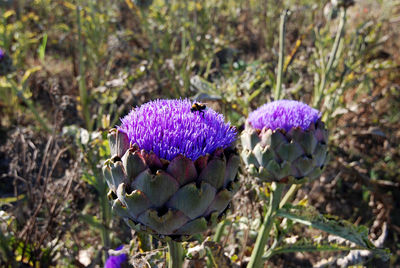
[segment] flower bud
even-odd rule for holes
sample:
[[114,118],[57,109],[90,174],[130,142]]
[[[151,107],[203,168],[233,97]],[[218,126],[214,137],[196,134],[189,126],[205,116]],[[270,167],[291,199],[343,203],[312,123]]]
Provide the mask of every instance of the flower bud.
[[321,122],[319,112],[305,104],[300,102],[288,100],[281,100],[266,104],[250,114],[246,123],[246,127],[241,136],[243,150],[241,156],[249,173],[259,178],[264,181],[286,183],[300,183],[317,178],[321,173],[328,159],[327,149],[328,133],[323,122]]

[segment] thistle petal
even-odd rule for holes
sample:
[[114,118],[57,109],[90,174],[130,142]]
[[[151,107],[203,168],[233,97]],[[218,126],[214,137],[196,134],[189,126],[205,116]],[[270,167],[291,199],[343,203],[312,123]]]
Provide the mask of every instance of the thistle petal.
[[175,230],[176,230],[183,226],[189,220],[182,212],[178,211],[174,211],[170,209],[164,214],[160,216],[156,210],[149,209],[144,212],[139,218],[139,222],[152,229],[157,233],[166,235],[173,234]]
[[108,137],[110,148],[112,158],[116,155],[121,158],[129,147],[130,143],[127,135],[124,133],[116,129],[111,129],[109,132]]
[[149,168],[138,175],[132,184],[133,188],[140,191],[144,193],[155,207],[161,207],[174,193],[179,189],[179,185],[174,178],[164,171],[160,170],[155,175],[151,173]]
[[224,187],[227,187],[230,182],[235,180],[238,170],[240,162],[240,159],[238,155],[234,154],[229,158],[226,168],[224,182]]
[[128,149],[122,158],[123,166],[127,175],[128,180],[131,182],[135,179],[134,178],[147,168],[147,166],[145,160],[141,154],[141,153],[132,149]]
[[126,185],[124,184],[120,184],[117,190],[117,194],[118,198],[121,202],[121,203],[125,205],[127,209],[127,213],[133,218],[135,219],[142,213],[147,209],[151,207],[152,203],[150,201],[145,195],[144,193],[139,190],[135,190],[133,191],[129,194],[126,193],[125,189]]
[[194,183],[188,184],[178,190],[178,191],[170,200],[167,205],[172,208],[176,209],[183,212],[187,216],[191,219],[194,219],[202,215],[206,210],[215,197],[216,191],[214,187],[207,183],[202,182],[200,190]]
[[226,161],[224,156],[221,160],[221,158],[216,158],[212,159],[199,175],[199,181],[204,181],[208,183],[214,187],[215,189],[219,189],[222,186],[224,182],[226,166]]
[[195,180],[197,177],[197,172],[194,164],[191,160],[187,158],[182,155],[179,155],[173,159],[168,166],[167,171],[170,174],[177,180],[180,185],[184,185]]
[[175,234],[188,235],[192,234],[197,233],[203,232],[208,229],[207,222],[207,220],[203,217],[196,219],[189,222],[184,225],[178,229],[175,233]]

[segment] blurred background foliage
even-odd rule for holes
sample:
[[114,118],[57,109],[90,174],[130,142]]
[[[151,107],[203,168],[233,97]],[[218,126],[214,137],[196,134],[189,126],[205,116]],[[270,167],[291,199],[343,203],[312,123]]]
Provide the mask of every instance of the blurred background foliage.
[[[331,131],[332,160],[321,180],[305,187],[297,195],[298,200],[306,199],[321,211],[369,226],[371,238],[379,237],[383,222],[388,224],[389,234],[384,245],[392,250],[391,265],[399,265],[400,203],[399,195],[400,133],[400,66],[400,0],[359,0],[344,14],[326,1],[292,0],[156,0],[152,1],[110,0],[0,0],[0,47],[13,60],[12,72],[0,77],[0,224],[0,264],[7,266],[63,266],[78,267],[101,265],[110,249],[122,243],[130,244],[131,252],[141,253],[146,246],[146,238],[136,238],[119,219],[113,217],[106,197],[107,187],[99,171],[99,163],[108,156],[107,130],[119,123],[119,118],[136,106],[155,98],[190,98],[198,100],[219,111],[240,130],[248,113],[257,107],[273,99],[279,71],[278,60],[282,56],[282,97],[303,101],[320,110]],[[239,210],[235,203],[228,218],[231,232],[223,234],[231,264],[241,264],[249,253],[258,219],[248,210]],[[271,258],[272,265],[312,265],[326,255],[308,253],[291,261],[284,254]],[[289,10],[284,35],[285,50],[279,50],[280,17],[283,10]],[[255,198],[250,184],[247,199],[263,200],[266,194],[258,191]],[[155,264],[162,256],[155,251],[145,260]],[[236,233],[243,234],[238,242],[231,236]],[[154,242],[146,248],[156,249],[158,245]]]

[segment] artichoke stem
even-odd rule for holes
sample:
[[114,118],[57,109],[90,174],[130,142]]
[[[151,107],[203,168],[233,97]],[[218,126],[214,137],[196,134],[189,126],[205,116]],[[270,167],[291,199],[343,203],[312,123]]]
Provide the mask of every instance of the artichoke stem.
[[169,240],[167,241],[168,245],[169,256],[168,267],[171,268],[182,268],[183,266],[183,248],[180,242],[176,242],[172,240]]
[[221,240],[222,235],[226,225],[227,225],[231,222],[228,220],[224,220],[218,224],[213,240],[213,241],[218,242],[222,241]]
[[282,208],[286,203],[291,202],[294,196],[301,187],[303,185],[299,184],[293,184],[282,199],[280,203],[279,208]]
[[140,249],[144,251],[144,252],[153,250],[152,249],[152,236],[148,234],[141,232],[139,232],[138,235],[139,240],[140,244]]
[[262,257],[264,253],[265,244],[267,243],[269,235],[276,213],[277,209],[278,209],[283,189],[285,185],[278,183],[272,183],[272,191],[270,195],[270,200],[267,212],[265,216],[264,221],[258,233],[256,242],[251,256],[250,261],[247,266],[247,268],[258,268],[263,267],[262,262]]

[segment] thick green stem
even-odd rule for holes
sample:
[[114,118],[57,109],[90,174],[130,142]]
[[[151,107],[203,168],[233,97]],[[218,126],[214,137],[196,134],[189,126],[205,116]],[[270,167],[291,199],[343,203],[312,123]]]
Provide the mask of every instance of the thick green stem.
[[298,189],[300,189],[302,185],[300,184],[293,184],[282,199],[279,205],[279,208],[282,208],[288,201],[292,201],[291,200]]
[[207,268],[211,268],[218,267],[218,266],[215,261],[213,254],[210,248],[208,247],[206,247],[207,262],[206,263]]
[[[103,244],[104,248],[110,248],[110,230],[109,232],[111,217],[111,208],[108,200],[107,199],[107,186],[105,180],[103,180],[103,176],[98,172],[98,169],[93,160],[90,156],[92,154],[88,154],[88,162],[92,170],[97,181],[96,183],[97,187],[96,188],[99,194],[99,199],[101,211],[101,220],[103,227],[100,232],[101,239]],[[104,263],[108,257],[108,253],[106,250],[103,256]]]
[[[109,217],[110,219],[109,213],[110,215],[108,200],[105,198],[103,198],[107,195],[102,195],[101,199],[100,197],[101,208],[101,212],[102,222],[104,226],[105,227],[101,229],[101,237],[103,245],[105,248],[109,248],[110,244],[109,229]],[[108,254],[106,250],[104,261],[108,258]]]
[[224,220],[218,224],[217,227],[215,234],[213,238],[213,241],[218,242],[220,242],[224,230],[226,225],[230,223],[230,221],[228,220]]
[[148,234],[140,232],[138,234],[137,233],[140,244],[140,249],[141,249],[146,252],[147,251],[151,251],[152,249],[152,236]]
[[183,248],[180,242],[176,242],[172,240],[170,240],[167,242],[168,244],[169,257],[168,266],[170,268],[182,268],[183,264]]
[[285,185],[277,183],[272,183],[272,191],[270,196],[270,200],[268,210],[265,216],[264,221],[258,233],[257,239],[253,250],[249,264],[248,263],[247,268],[258,268],[262,267],[262,257],[264,253],[264,249],[269,237],[269,233],[271,229],[276,212],[278,208],[282,193]]
[[286,29],[286,21],[287,17],[289,14],[289,10],[284,10],[282,14],[281,15],[280,25],[279,46],[279,54],[278,69],[277,80],[274,95],[274,99],[277,100],[281,99],[282,83],[283,75],[284,57],[285,43],[284,41]]
[[314,107],[319,108],[321,102],[323,97],[323,92],[325,88],[327,82],[328,76],[331,70],[336,59],[337,52],[342,38],[346,20],[346,8],[342,8],[341,11],[341,15],[337,33],[336,34],[335,40],[331,51],[329,56],[329,60],[326,66],[323,71],[321,82],[319,87],[318,92],[314,98]]

